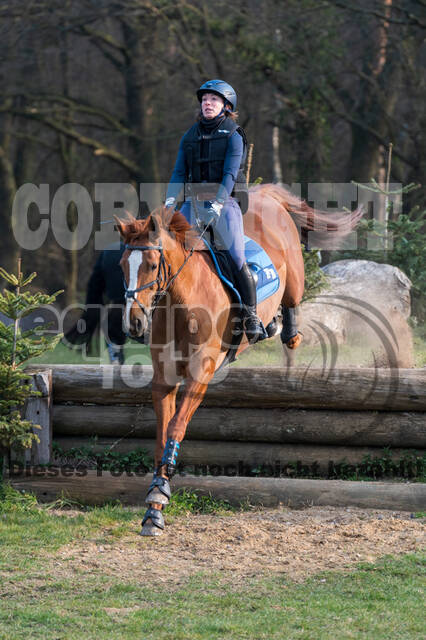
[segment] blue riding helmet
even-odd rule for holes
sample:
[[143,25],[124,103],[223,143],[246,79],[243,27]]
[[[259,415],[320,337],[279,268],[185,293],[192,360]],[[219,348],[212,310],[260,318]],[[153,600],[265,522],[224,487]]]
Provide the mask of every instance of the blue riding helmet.
[[197,91],[197,96],[200,103],[201,103],[202,95],[205,93],[214,93],[222,97],[225,101],[230,103],[234,112],[237,104],[237,96],[235,91],[231,85],[222,80],[215,79],[205,82]]

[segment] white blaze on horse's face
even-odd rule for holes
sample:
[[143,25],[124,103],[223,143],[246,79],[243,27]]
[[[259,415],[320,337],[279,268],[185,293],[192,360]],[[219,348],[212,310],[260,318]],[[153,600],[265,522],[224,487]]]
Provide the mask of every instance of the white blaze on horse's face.
[[[127,260],[129,269],[129,280],[127,288],[132,291],[138,288],[138,279],[139,269],[143,261],[143,252],[140,250],[132,250]],[[127,333],[132,331],[130,315],[132,307],[135,301],[133,298],[126,298],[125,321],[125,326]],[[135,293],[135,297],[137,297],[138,293]]]

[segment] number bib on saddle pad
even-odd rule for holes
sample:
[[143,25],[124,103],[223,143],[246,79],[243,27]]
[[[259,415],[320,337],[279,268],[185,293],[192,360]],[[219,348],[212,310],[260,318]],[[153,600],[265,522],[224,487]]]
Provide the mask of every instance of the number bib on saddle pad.
[[[277,291],[280,284],[280,280],[277,272],[270,258],[263,248],[251,238],[244,236],[245,246],[245,254],[246,260],[255,277],[257,293],[257,304],[266,299]],[[234,282],[233,272],[235,271],[235,266],[232,259],[227,251],[214,251],[207,240],[203,238],[205,243],[211,254],[218,274],[221,279],[231,290],[237,300],[241,303],[240,296]]]

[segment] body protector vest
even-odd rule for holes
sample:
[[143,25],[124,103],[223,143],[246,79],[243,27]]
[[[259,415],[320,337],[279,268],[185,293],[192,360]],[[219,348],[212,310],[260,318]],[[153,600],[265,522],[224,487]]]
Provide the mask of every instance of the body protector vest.
[[243,129],[230,118],[226,117],[211,133],[205,133],[199,123],[193,125],[184,136],[183,141],[185,156],[186,174],[185,183],[192,185],[190,190],[191,194],[202,191],[201,183],[208,183],[218,185],[222,182],[224,164],[229,138],[237,131],[242,136],[244,148],[239,170],[231,196],[238,200],[242,213],[246,212],[248,208],[248,188],[244,168],[247,150],[247,140]]

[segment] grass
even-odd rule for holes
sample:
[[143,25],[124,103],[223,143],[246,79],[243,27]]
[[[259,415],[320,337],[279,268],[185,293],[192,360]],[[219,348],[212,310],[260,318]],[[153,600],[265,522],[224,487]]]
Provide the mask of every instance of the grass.
[[[67,347],[60,342],[53,351],[48,352],[37,358],[31,360],[31,364],[109,364],[109,358],[107,349],[104,340],[94,339],[92,351],[86,355],[80,348],[72,349]],[[124,352],[126,360],[126,364],[151,364],[151,358],[148,346],[129,341],[125,345]]]
[[[87,355],[78,349],[69,349],[60,342],[54,350],[33,360],[31,364],[108,364],[109,360],[107,351],[103,340],[94,340],[93,352]],[[263,341],[247,350],[239,356],[233,367],[284,366],[287,360],[283,357],[283,349],[279,337]],[[355,365],[372,366],[373,359],[371,347],[360,344],[338,345],[337,360],[337,366],[351,366]],[[304,366],[321,367],[330,365],[331,353],[327,352],[324,356],[321,346],[309,346],[302,343],[294,353],[296,366]],[[149,347],[128,341],[124,350],[126,364],[151,364]],[[420,368],[426,366],[426,340],[425,327],[417,326],[413,330],[414,353],[415,367]]]
[[[82,511],[73,517],[52,511],[52,505],[38,506],[34,498],[6,487],[0,506],[0,640],[42,639],[47,640],[108,639],[179,640],[277,640],[282,638],[312,640],[343,639],[410,640],[424,638],[425,628],[422,592],[426,570],[425,556],[415,554],[359,565],[355,571],[344,573],[323,573],[298,584],[287,579],[284,573],[276,577],[261,576],[246,580],[241,584],[223,584],[219,574],[200,572],[170,589],[166,582],[152,588],[132,579],[132,575],[112,576],[88,565],[73,571],[49,572],[45,556],[67,543],[89,541],[107,545],[128,533],[141,514],[138,510],[125,509],[118,504]],[[200,502],[196,495],[184,493],[175,498],[175,516],[188,509],[192,512],[228,511],[228,507],[208,500]],[[66,566],[58,555],[56,565]]]
[[418,368],[426,367],[426,326],[416,326],[413,330],[413,339],[415,362],[415,367]]
[[0,638],[11,640],[27,638],[60,639],[72,640],[83,637],[87,640],[107,637],[112,640],[125,638],[189,640],[305,639],[314,640],[357,638],[382,640],[423,638],[425,629],[421,593],[421,579],[424,575],[424,563],[418,554],[396,559],[388,558],[375,565],[365,565],[349,575],[323,574],[298,585],[288,582],[283,578],[250,580],[238,591],[221,586],[220,579],[197,575],[176,591],[168,593],[166,589],[149,589],[130,580],[117,581],[113,584],[109,581],[82,575],[75,579],[60,579],[36,588],[27,583],[18,598],[7,597],[9,609],[0,608]]

